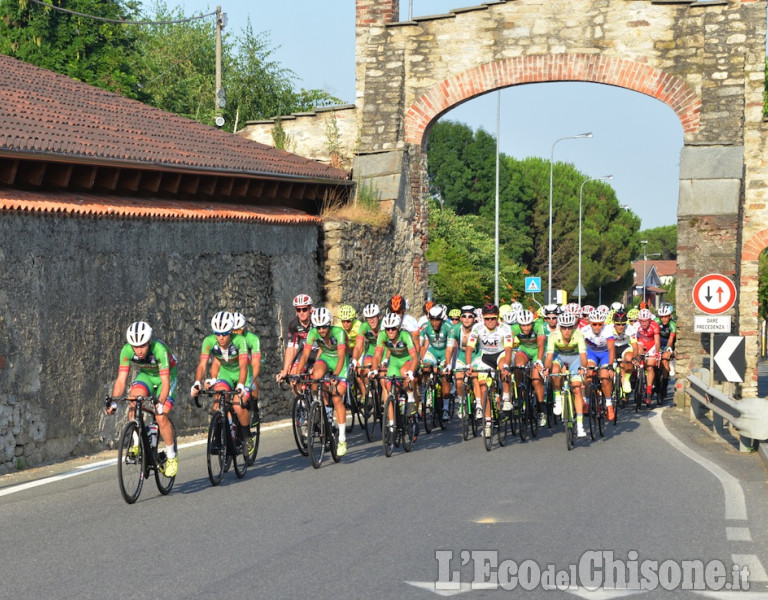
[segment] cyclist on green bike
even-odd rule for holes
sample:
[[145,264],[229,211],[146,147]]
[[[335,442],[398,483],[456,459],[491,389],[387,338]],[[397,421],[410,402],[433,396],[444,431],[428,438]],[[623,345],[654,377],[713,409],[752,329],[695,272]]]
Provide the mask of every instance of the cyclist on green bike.
[[[503,371],[502,382],[503,395],[499,409],[505,411],[511,411],[509,369],[511,360],[513,341],[509,327],[505,324],[499,324],[499,310],[497,306],[489,303],[482,308],[483,324],[473,328],[468,340],[465,352],[465,363],[470,365],[470,376],[473,370],[486,371],[493,369]],[[475,381],[475,397],[479,399],[483,398],[488,384],[485,377],[478,377]],[[491,422],[490,403],[488,403],[485,418],[485,435],[489,436],[491,432]],[[482,353],[478,359],[472,360],[472,354],[478,345]]]
[[366,388],[364,379],[373,360],[376,343],[380,330],[381,319],[380,312],[380,308],[377,304],[371,303],[364,306],[363,311],[363,315],[365,322],[361,326],[357,336],[352,354],[352,358],[350,365],[358,369],[358,381],[361,390],[365,390]]
[[308,334],[298,364],[297,372],[302,373],[312,351],[313,346],[319,347],[320,352],[312,368],[312,379],[319,380],[329,373],[336,381],[335,385],[324,384],[330,395],[335,410],[339,432],[338,436],[337,455],[341,457],[347,453],[346,430],[346,408],[344,404],[343,397],[346,391],[348,366],[347,357],[347,338],[343,327],[331,326],[332,318],[329,310],[320,306],[312,312],[311,319],[313,327]]
[[[605,324],[608,311],[607,307],[601,306],[592,310],[589,315],[589,325],[582,328],[586,342],[587,350],[588,366],[596,368],[601,384],[601,388],[606,400],[607,418],[611,422],[614,418],[614,408],[612,404],[613,380],[613,369],[616,357],[615,348],[615,334],[612,326]],[[592,380],[588,378],[587,384]]]
[[[386,315],[382,321],[382,330],[378,335],[373,359],[368,377],[374,379],[378,376],[378,371],[385,351],[389,351],[389,364],[387,370],[387,376],[404,377],[403,386],[407,395],[407,415],[413,415],[416,411],[414,392],[414,372],[418,365],[419,357],[410,332],[401,329],[401,318],[399,314],[393,312]],[[387,424],[390,429],[394,429],[394,414],[389,414]],[[390,387],[390,382],[385,381],[385,387],[389,393]]]
[[[421,332],[420,340],[421,348],[421,360],[426,372],[434,369],[436,374],[445,368],[446,362],[446,350],[448,339],[451,333],[451,325],[444,320],[443,307],[436,305],[429,310],[428,317],[428,322]],[[446,423],[449,419],[450,387],[447,377],[444,373],[440,374],[443,404],[443,418]]]
[[[136,377],[129,387],[129,396],[149,396],[157,392],[157,399],[155,407],[156,413],[155,417],[160,435],[165,443],[167,460],[164,472],[165,477],[174,477],[178,470],[178,459],[173,438],[173,429],[168,419],[168,415],[174,406],[174,394],[177,383],[177,362],[175,357],[163,342],[152,338],[152,329],[148,323],[141,321],[132,323],[128,328],[126,335],[127,342],[121,350],[117,377],[113,385],[112,397],[123,396],[126,387],[131,364],[135,364],[139,370]],[[113,414],[118,406],[113,400],[106,409],[107,414]],[[129,406],[129,419],[133,419],[136,402],[131,402]],[[138,447],[129,449],[129,454],[138,455]]]
[[674,354],[674,350],[677,334],[677,325],[676,321],[672,319],[673,307],[670,303],[663,303],[659,309],[657,319],[659,326],[660,343],[661,353],[661,366],[668,372],[671,377],[675,377],[674,363],[673,365]]
[[[558,330],[548,337],[544,367],[545,372],[556,374],[561,372],[563,368],[567,368],[571,375],[571,382],[573,391],[577,425],[577,437],[586,437],[586,432],[583,426],[583,411],[584,407],[582,391],[582,373],[585,369],[582,365],[587,365],[586,342],[583,334],[580,329],[575,329],[577,318],[576,314],[570,311],[559,314],[558,319]],[[562,414],[562,379],[558,377],[552,379],[555,404],[552,410],[556,416]]]
[[[193,398],[197,396],[202,388],[201,380],[204,380],[204,388],[219,391],[236,391],[240,401],[233,401],[233,407],[238,419],[242,437],[247,446],[252,443],[250,428],[250,414],[245,405],[250,398],[249,355],[245,337],[232,333],[236,322],[233,314],[227,311],[220,311],[214,315],[211,322],[212,334],[207,336],[203,341],[200,358],[195,374],[195,380],[190,393]],[[210,378],[204,379],[210,361]],[[219,403],[215,401],[213,409],[217,409]]]
[[241,335],[245,338],[249,356],[249,373],[248,377],[251,382],[251,390],[252,402],[258,402],[258,383],[257,379],[260,373],[261,363],[260,339],[255,333],[248,331],[244,331],[245,323],[245,318],[243,314],[238,312],[233,312],[234,321],[233,334]]
[[629,394],[632,390],[631,376],[634,370],[632,362],[633,357],[637,354],[637,344],[636,331],[634,326],[628,324],[627,313],[623,310],[617,310],[613,316],[613,325],[615,340],[615,351],[617,359],[620,363],[619,367],[621,374],[622,388],[625,394]]
[[545,326],[545,331],[547,336],[557,330],[557,320],[562,311],[558,305],[553,303],[543,306],[543,319]]
[[[539,421],[540,426],[546,426],[546,409],[544,401],[544,386],[542,377],[543,361],[547,336],[546,327],[542,321],[535,321],[533,313],[527,309],[518,313],[516,322],[510,325],[511,334],[516,345],[514,356],[514,365],[520,367],[532,362],[531,376],[535,395],[538,403]],[[507,319],[512,313],[508,313],[504,319],[508,325]]]
[[[453,368],[456,372],[456,386],[457,392],[460,396],[464,396],[464,384],[465,370],[475,359],[479,358],[482,352],[480,348],[476,347],[471,355],[470,363],[465,363],[467,343],[472,330],[476,325],[475,318],[475,308],[469,304],[461,308],[459,325],[453,327],[447,342],[446,353],[446,373],[450,373]],[[479,402],[477,408],[477,419],[482,416],[482,408]]]

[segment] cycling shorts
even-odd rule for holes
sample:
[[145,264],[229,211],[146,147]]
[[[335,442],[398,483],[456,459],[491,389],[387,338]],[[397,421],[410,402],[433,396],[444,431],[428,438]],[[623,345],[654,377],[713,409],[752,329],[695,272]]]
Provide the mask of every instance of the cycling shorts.
[[582,377],[578,369],[582,366],[580,356],[579,354],[562,354],[555,352],[553,356],[553,363],[557,363],[563,367],[567,367],[570,373],[572,382],[582,382]]
[[500,368],[500,364],[504,358],[504,351],[495,353],[483,354],[473,360],[472,365],[473,369],[480,370],[496,369]]
[[601,367],[607,367],[611,366],[609,363],[609,350],[597,351],[587,347],[587,358],[589,362],[594,362],[596,366]]
[[[144,372],[139,372],[129,388],[130,390],[135,386],[141,387],[144,391],[138,395],[148,396],[155,394],[159,394],[161,387],[161,379],[159,375],[154,375]],[[170,368],[170,384],[169,393],[163,407],[165,412],[170,411],[174,405],[174,397],[177,384],[177,367]]]
[[538,360],[538,346],[533,346],[519,345],[514,351],[525,354],[532,363]]
[[421,362],[426,365],[439,366],[444,365],[445,361],[445,349],[440,350],[430,347],[426,352]]
[[390,355],[388,368],[387,369],[387,376],[402,377],[402,369],[411,359],[410,354],[402,357],[397,357]]
[[[239,372],[229,372],[222,369],[219,371],[218,378],[214,384],[214,390],[218,384],[224,384],[229,392],[236,389],[239,378]],[[250,376],[248,376],[244,384],[247,393],[242,397],[243,402],[247,401],[250,397],[251,386],[252,382]]]
[[633,346],[628,344],[615,347],[615,352],[617,359],[624,360],[626,355],[633,352]]

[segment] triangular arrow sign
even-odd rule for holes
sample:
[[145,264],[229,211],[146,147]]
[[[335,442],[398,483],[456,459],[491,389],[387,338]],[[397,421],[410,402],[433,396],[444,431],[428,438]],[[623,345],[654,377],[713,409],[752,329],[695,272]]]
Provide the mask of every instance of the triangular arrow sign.
[[743,382],[743,378],[731,363],[730,358],[734,352],[742,342],[744,338],[740,336],[728,336],[725,340],[720,348],[714,356],[714,361],[723,374],[727,381],[732,382]]

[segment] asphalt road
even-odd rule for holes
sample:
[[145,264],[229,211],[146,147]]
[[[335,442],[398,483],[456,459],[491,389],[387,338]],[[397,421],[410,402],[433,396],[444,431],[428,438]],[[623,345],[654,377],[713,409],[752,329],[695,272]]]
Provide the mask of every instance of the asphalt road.
[[[134,598],[143,593],[160,598],[431,598],[455,594],[468,597],[609,598],[636,595],[640,598],[729,598],[724,590],[627,590],[608,583],[594,591],[584,588],[585,579],[600,583],[600,569],[590,569],[590,558],[624,559],[612,572],[626,575],[632,588],[634,569],[672,579],[684,560],[701,560],[714,576],[722,566],[723,582],[734,582],[733,565],[752,565],[750,591],[738,598],[768,598],[768,509],[765,467],[755,455],[740,455],[674,411],[656,409],[638,414],[624,410],[619,427],[610,427],[605,438],[581,443],[569,453],[561,431],[540,433],[539,438],[486,452],[480,438],[464,442],[455,423],[445,432],[421,435],[413,451],[385,458],[380,443],[366,443],[358,427],[349,437],[350,451],[339,465],[329,460],[317,471],[295,448],[290,428],[275,428],[264,433],[258,460],[242,481],[229,471],[220,487],[210,487],[202,444],[181,447],[179,475],[172,493],[164,498],[148,480],[137,504],[128,506],[120,496],[114,464],[27,489],[8,478],[0,478],[0,518],[3,528],[0,570],[2,598]],[[580,588],[573,579],[549,592],[540,585],[522,594],[526,576],[549,569],[582,576]],[[482,566],[494,559],[501,565],[500,588]],[[682,453],[673,440],[681,440],[691,455]],[[512,592],[513,582],[509,575],[523,576]],[[666,564],[660,570],[648,560]]]

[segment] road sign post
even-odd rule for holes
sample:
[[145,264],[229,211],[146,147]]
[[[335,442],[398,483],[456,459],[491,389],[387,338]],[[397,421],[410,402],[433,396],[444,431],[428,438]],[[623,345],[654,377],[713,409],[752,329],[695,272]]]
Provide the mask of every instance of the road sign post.
[[[708,315],[718,315],[727,311],[734,305],[737,293],[734,283],[727,277],[721,274],[713,273],[701,277],[694,286],[692,292],[692,298],[695,305],[700,311]],[[719,355],[722,364],[723,360],[731,368],[730,373],[732,377],[734,369],[726,356],[715,353],[715,326],[711,323],[710,330],[710,387],[714,384],[715,369]],[[728,355],[729,357],[733,349],[729,349]],[[728,366],[720,372],[728,371]]]
[[525,277],[525,293],[541,293],[541,277]]

